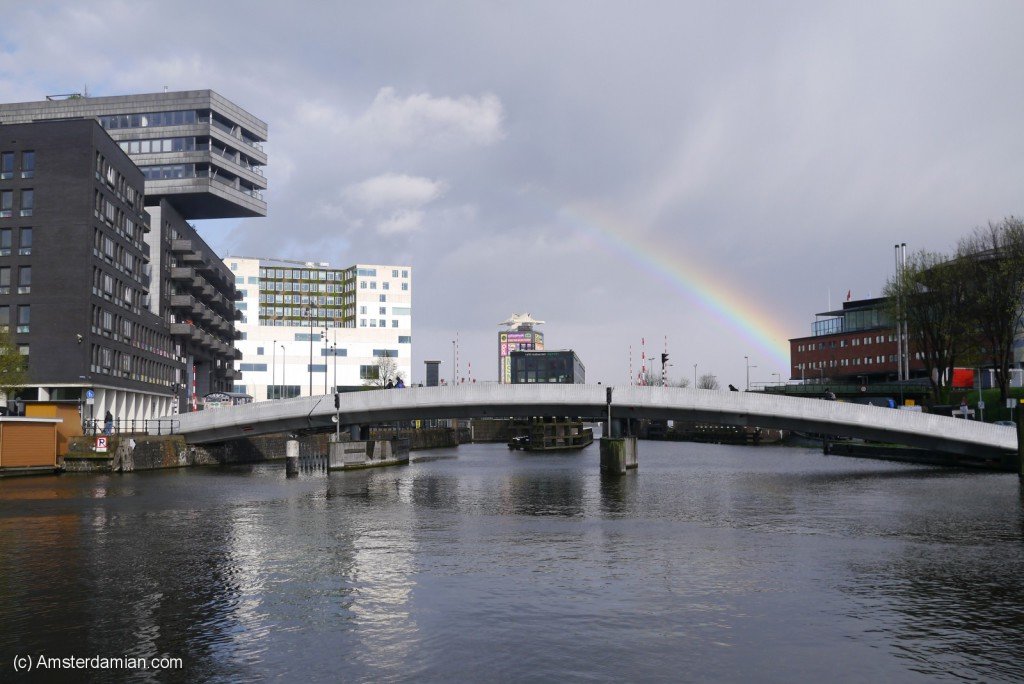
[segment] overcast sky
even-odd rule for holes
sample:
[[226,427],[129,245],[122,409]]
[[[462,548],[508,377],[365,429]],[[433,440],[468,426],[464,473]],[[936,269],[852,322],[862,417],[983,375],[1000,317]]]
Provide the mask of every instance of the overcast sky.
[[497,325],[516,311],[544,320],[547,347],[576,349],[591,381],[620,385],[639,370],[642,337],[649,357],[659,355],[667,335],[673,378],[711,372],[722,382],[743,386],[749,356],[751,383],[788,376],[787,338],[809,335],[814,314],[844,300],[877,295],[893,269],[893,244],[945,252],[976,226],[1024,211],[1024,39],[1024,2],[513,2],[208,2],[166,1],[0,2],[0,102],[25,101],[84,89],[95,96],[211,88],[269,123],[268,218],[203,222],[199,229],[218,253],[352,263],[401,263],[414,267],[413,381],[423,381],[423,359],[442,359],[442,376],[449,376],[456,333],[463,376],[468,360],[478,381],[497,379]]

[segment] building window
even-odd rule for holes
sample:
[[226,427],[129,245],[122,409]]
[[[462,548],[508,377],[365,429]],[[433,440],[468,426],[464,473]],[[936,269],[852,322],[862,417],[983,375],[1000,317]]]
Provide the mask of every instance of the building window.
[[386,302],[387,300],[387,295],[383,294],[379,295],[379,301],[382,302]]
[[376,365],[360,365],[360,380],[375,380],[379,379],[379,367]]
[[32,255],[33,230],[31,227],[20,228],[19,255]]
[[12,243],[12,230],[8,228],[0,229],[0,256],[10,256]]
[[393,319],[392,322],[392,326],[393,328],[397,328],[399,327],[399,323],[397,319]]
[[408,270],[402,270],[401,273],[401,277],[404,278],[408,278]]
[[379,310],[379,314],[382,315],[386,315],[386,307],[380,307]]
[[21,193],[20,216],[25,217],[33,215],[34,203],[34,189],[22,189]]
[[385,290],[389,290],[389,282],[386,282],[382,283],[382,289]]
[[28,333],[30,325],[30,305],[18,305],[18,323],[16,332],[21,333]]
[[326,373],[327,368],[327,364],[307,364],[307,372],[318,373]]
[[403,282],[401,285],[401,289],[404,291],[408,291],[408,283]]
[[10,294],[11,276],[11,267],[5,266],[0,268],[0,294]]
[[257,347],[256,353],[258,357],[264,355],[264,347]]
[[411,344],[411,336],[399,336],[398,340],[399,344]]
[[18,274],[18,294],[29,294],[31,291],[31,279],[32,266],[20,266]]
[[392,270],[392,276],[393,278],[397,278],[399,276],[399,272],[396,268],[395,270]]
[[3,152],[0,156],[0,179],[6,180],[8,179],[12,179],[14,174],[14,152]]
[[35,154],[34,151],[29,150],[22,153],[22,166],[21,177],[24,179],[30,179],[34,177]]
[[390,349],[373,349],[373,357],[384,358],[398,358],[398,350]]
[[0,218],[13,217],[13,190],[4,190],[0,192]]

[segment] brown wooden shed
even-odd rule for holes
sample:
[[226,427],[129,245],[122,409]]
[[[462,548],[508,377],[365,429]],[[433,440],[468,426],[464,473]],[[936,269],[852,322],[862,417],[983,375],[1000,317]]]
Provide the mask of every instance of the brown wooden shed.
[[62,420],[53,418],[7,417],[0,417],[0,470],[31,468],[57,468],[57,429]]

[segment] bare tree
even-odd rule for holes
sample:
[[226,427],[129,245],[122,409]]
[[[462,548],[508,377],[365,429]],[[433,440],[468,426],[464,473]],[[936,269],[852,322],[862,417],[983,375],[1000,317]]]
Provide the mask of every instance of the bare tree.
[[393,383],[401,376],[397,369],[397,364],[394,358],[389,356],[378,356],[376,366],[373,370],[376,372],[376,377],[366,379],[363,386],[374,387],[385,387],[389,380]]
[[687,377],[683,376],[675,381],[670,383],[670,385],[675,387],[684,388],[689,387],[691,383]]
[[1014,342],[1024,316],[1024,220],[1011,216],[1000,222],[976,229],[973,234],[960,241],[957,252],[958,260],[963,263],[964,276],[970,293],[967,299],[966,315],[980,342],[982,358],[994,368],[997,383],[1003,402],[1008,396],[1009,372],[1013,359]]
[[888,300],[888,314],[895,323],[902,316],[907,320],[911,352],[920,354],[929,376],[934,398],[939,399],[948,379],[946,371],[954,367],[957,361],[970,353],[971,339],[965,317],[967,293],[963,260],[948,258],[940,254],[923,250],[912,255],[903,269],[887,281],[882,293]]
[[700,376],[696,386],[697,389],[701,389],[716,390],[720,389],[720,385],[715,375],[711,374],[705,374]]

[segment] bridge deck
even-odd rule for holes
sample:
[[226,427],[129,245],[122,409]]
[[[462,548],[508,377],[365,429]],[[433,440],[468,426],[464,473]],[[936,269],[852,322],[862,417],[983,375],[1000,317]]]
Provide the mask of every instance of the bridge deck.
[[[816,399],[762,394],[681,388],[624,386],[613,388],[612,414],[614,418],[694,420],[717,424],[788,429],[888,442],[951,453],[974,455],[1000,455],[1017,451],[1016,432],[1008,427],[915,412]],[[341,425],[351,425],[434,418],[523,417],[542,415],[582,417],[603,420],[607,414],[604,385],[512,385],[490,384],[484,385],[378,390],[341,394]],[[179,415],[180,431],[191,443],[217,442],[244,436],[330,427],[335,413],[333,395],[262,402]]]

